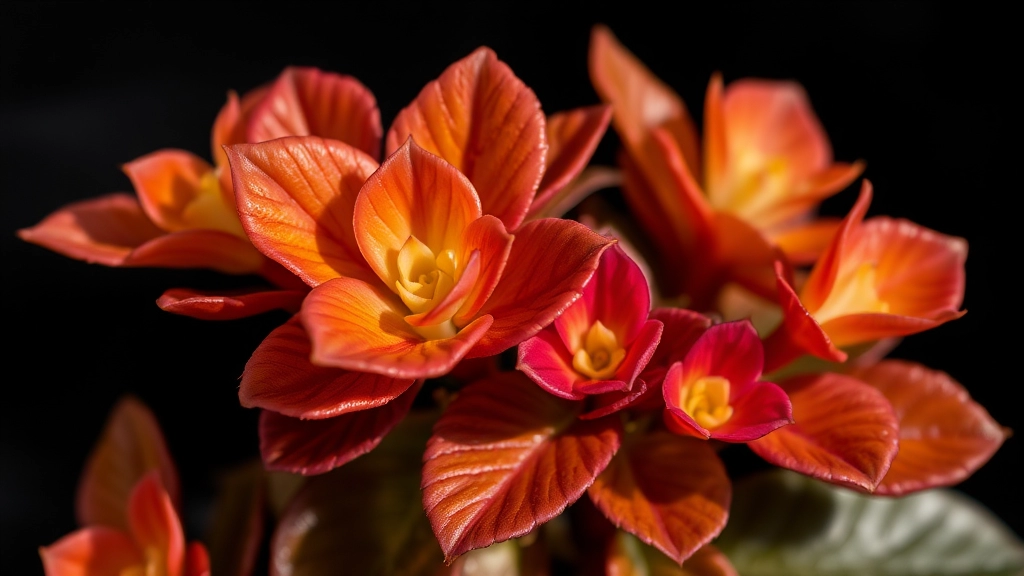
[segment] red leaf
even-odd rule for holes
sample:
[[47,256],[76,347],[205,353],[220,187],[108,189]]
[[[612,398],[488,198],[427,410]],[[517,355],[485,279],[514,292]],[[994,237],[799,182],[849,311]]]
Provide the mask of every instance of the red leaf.
[[621,435],[620,421],[616,418],[583,421],[576,418],[583,404],[553,397],[519,372],[508,372],[470,385],[462,390],[436,425],[424,456],[423,480],[424,506],[448,562],[468,551],[525,534],[557,515],[578,498],[607,464],[618,448]]
[[659,549],[680,564],[721,532],[726,523],[731,495],[731,485],[723,465],[714,451],[704,441],[674,436],[666,432],[655,432],[627,444],[588,490],[591,500],[613,523]]

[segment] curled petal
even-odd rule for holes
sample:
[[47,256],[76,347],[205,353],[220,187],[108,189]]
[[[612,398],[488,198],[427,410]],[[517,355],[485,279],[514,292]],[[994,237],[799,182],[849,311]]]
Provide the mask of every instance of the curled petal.
[[258,144],[239,144],[228,149],[239,215],[250,239],[259,250],[313,286],[340,275],[370,280],[373,276],[359,251],[353,230],[353,207],[360,188],[377,167],[373,159],[348,144],[312,137],[291,137]]
[[410,237],[415,237],[435,254],[459,248],[468,225],[481,217],[480,201],[470,181],[449,163],[425,150],[410,139],[399,149],[387,158],[377,171],[368,179],[360,191],[354,207],[354,230],[361,254],[380,278],[392,291],[399,278],[397,255]]
[[117,193],[73,203],[52,213],[35,226],[17,231],[19,238],[72,258],[109,266],[120,266],[135,248],[164,234],[146,215],[138,201],[128,194]]
[[522,221],[533,200],[544,170],[547,147],[544,116],[534,93],[488,48],[481,48],[448,67],[437,80],[427,84],[413,102],[399,113],[387,135],[386,149],[389,155],[400,148],[410,137],[426,150],[442,158],[468,177],[479,194],[483,213],[493,215],[502,220],[508,230],[515,230]]
[[657,308],[651,312],[650,317],[661,322],[663,326],[663,330],[661,340],[642,375],[646,382],[659,389],[668,369],[673,363],[682,361],[689,352],[696,341],[705,333],[712,323],[711,319],[694,311],[680,308]]
[[246,239],[222,231],[206,229],[194,229],[175,232],[158,237],[136,248],[124,259],[123,266],[182,268],[207,268],[230,274],[252,274],[264,269],[265,259]]
[[598,265],[602,252],[616,241],[596,234],[577,222],[559,219],[543,219],[529,222],[516,231],[514,241],[500,281],[478,315],[493,315],[494,323],[470,354],[474,357],[489,356],[502,352],[535,334],[547,325],[577,299]]
[[582,378],[573,367],[573,359],[558,333],[549,328],[541,331],[535,336],[520,343],[517,350],[518,360],[516,368],[521,371],[539,386],[555,396],[571,400],[583,400],[587,394],[574,390],[574,384]]
[[954,485],[968,477],[990,459],[1008,435],[1008,431],[999,426],[984,408],[972,399],[964,388],[947,374],[911,362],[888,360],[853,373],[856,377],[881,391],[892,404],[899,420],[899,452],[875,492],[882,494],[898,496],[934,487]]
[[680,438],[664,432],[655,432],[626,445],[616,456],[588,490],[591,500],[614,524],[654,546],[680,564],[721,532],[726,523],[731,495],[731,486],[723,464],[713,450],[704,443],[692,439]]
[[381,441],[408,413],[420,388],[419,384],[408,388],[402,395],[383,405],[319,420],[302,420],[266,410],[261,413],[259,425],[260,449],[264,465],[269,469],[305,475],[321,474],[343,465],[375,448]]
[[185,542],[181,525],[170,498],[160,482],[159,475],[154,472],[143,477],[135,487],[130,497],[128,507],[128,519],[132,536],[140,548],[146,551],[147,571],[152,571],[155,564],[171,575],[180,574],[182,569],[185,555]]
[[257,348],[245,366],[239,389],[239,399],[242,406],[261,408],[294,418],[309,419],[331,418],[345,413],[379,407],[392,401],[412,386],[413,379],[398,379],[371,373],[348,371],[336,368],[315,366],[309,362],[312,346],[296,315],[290,321],[271,332]]
[[311,135],[344,142],[375,158],[379,158],[382,129],[379,109],[372,93],[361,83],[351,76],[322,71],[311,67],[287,67],[269,88],[260,103],[253,111],[247,127],[248,142],[261,142],[287,136],[304,136]]
[[76,499],[77,519],[82,526],[101,525],[127,529],[128,505],[133,490],[140,480],[153,470],[158,471],[162,483],[174,504],[180,502],[180,492],[177,472],[156,419],[150,410],[136,398],[129,396],[121,399],[111,412],[101,436],[88,460],[79,483]]
[[531,214],[539,210],[552,201],[554,196],[580,174],[591,158],[606,130],[612,114],[611,105],[596,105],[554,114],[547,118],[546,126],[547,140],[549,146],[546,161],[547,166],[537,194],[530,209]]
[[764,341],[765,372],[771,372],[807,353],[822,359],[837,362],[844,362],[848,355],[837,347],[822,328],[810,315],[785,277],[785,271],[781,262],[776,262],[777,298],[783,314],[782,324]]
[[360,372],[371,372],[396,378],[428,378],[440,376],[452,369],[483,336],[491,326],[492,318],[487,315],[480,316],[451,338],[425,340],[406,321],[407,309],[400,299],[392,293],[355,279],[337,278],[317,287],[306,297],[301,311],[302,323],[312,342],[312,362],[321,366],[342,368]]
[[841,266],[844,247],[849,237],[862,221],[871,202],[873,191],[870,181],[865,179],[862,183],[861,191],[854,206],[842,221],[831,242],[816,264],[801,291],[801,300],[806,308],[811,311],[817,311],[826,300],[833,289]]
[[144,558],[131,537],[123,531],[103,526],[93,526],[75,531],[47,547],[41,547],[39,551],[46,576],[101,576],[118,575],[134,567],[141,567],[144,563]]
[[229,294],[200,292],[189,289],[169,289],[157,300],[157,304],[163,311],[205,320],[231,320],[253,316],[276,309],[297,312],[307,291],[303,290],[277,290],[234,292]]
[[794,424],[780,428],[761,438],[748,443],[749,447],[768,462],[829,482],[868,492],[873,491],[886,473],[898,450],[899,423],[891,405],[879,391],[856,379],[835,373],[801,376],[780,383],[792,401]]
[[618,449],[622,432],[618,418],[583,421],[576,418],[582,405],[551,396],[517,372],[509,372],[471,384],[462,390],[437,423],[424,455],[423,482],[423,503],[435,533],[448,561],[468,551],[525,534],[558,514],[577,499],[606,465]]
[[456,325],[464,325],[470,321],[491,295],[501,279],[512,248],[514,236],[508,234],[500,220],[493,216],[485,215],[471,223],[466,229],[462,242],[460,261],[467,261],[474,251],[479,252],[480,272],[476,281],[454,318]]

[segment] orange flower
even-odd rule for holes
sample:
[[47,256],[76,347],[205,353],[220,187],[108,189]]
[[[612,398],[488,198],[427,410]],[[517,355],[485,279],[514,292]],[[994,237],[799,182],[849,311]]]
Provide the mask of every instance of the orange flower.
[[591,37],[590,72],[596,90],[613,108],[613,122],[626,148],[621,160],[627,202],[656,245],[663,264],[663,286],[667,295],[688,294],[697,309],[710,306],[722,284],[733,280],[763,296],[773,295],[772,263],[783,249],[789,258],[812,258],[833,227],[809,220],[815,207],[823,199],[845,188],[863,169],[862,163],[834,163],[828,139],[814,114],[802,88],[795,83],[745,79],[724,88],[720,75],[712,77],[705,104],[703,166],[694,125],[681,99],[617,41],[605,26],[596,26]]

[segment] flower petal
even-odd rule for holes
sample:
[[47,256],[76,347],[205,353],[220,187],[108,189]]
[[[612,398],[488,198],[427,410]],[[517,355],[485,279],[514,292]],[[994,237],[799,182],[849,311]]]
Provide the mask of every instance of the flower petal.
[[848,238],[861,223],[871,202],[873,191],[870,181],[864,179],[858,199],[840,225],[827,249],[818,260],[800,293],[801,300],[808,311],[817,311],[826,300],[833,289],[841,266],[844,248]]
[[230,274],[252,274],[262,270],[266,262],[264,256],[245,239],[222,231],[206,229],[194,229],[175,232],[163,235],[141,245],[134,250],[125,258],[123,265],[137,267],[193,268],[206,268]]
[[631,389],[624,392],[610,392],[590,397],[589,411],[580,414],[579,419],[586,420],[599,418],[627,408],[639,407],[640,401],[648,391],[646,383],[642,379],[638,378],[633,381]]
[[192,542],[187,545],[183,576],[210,576],[211,571],[209,554],[203,544],[199,542]]
[[124,529],[129,528],[126,522],[129,499],[136,484],[150,471],[157,470],[162,482],[174,503],[180,503],[180,492],[177,471],[169,453],[158,423],[150,410],[136,398],[127,395],[117,403],[110,413],[101,436],[88,460],[78,485],[76,500],[77,521],[83,526],[102,525]]
[[240,217],[250,239],[259,250],[283,265],[312,286],[338,276],[371,279],[372,275],[358,249],[353,230],[353,208],[358,191],[377,166],[373,159],[351,146],[314,137],[291,137],[258,144],[242,144],[231,147],[228,152]]
[[898,449],[899,424],[891,405],[879,391],[851,377],[833,373],[799,376],[780,383],[792,402],[794,423],[747,444],[752,450],[770,463],[825,481],[869,492],[873,491],[886,473]]
[[247,141],[255,143],[287,136],[304,136],[311,135],[344,142],[375,158],[379,158],[382,129],[379,109],[372,93],[354,77],[324,71],[311,67],[288,67],[275,80],[260,103],[253,111],[247,127]]
[[46,576],[117,576],[129,568],[144,565],[144,556],[130,536],[126,532],[103,526],[94,526],[74,531],[47,547],[41,547],[39,551]]
[[[714,213],[712,224],[715,236],[714,247],[714,260],[707,265],[712,271],[717,267],[721,276],[708,275],[707,282],[691,289],[695,297],[714,298],[721,289],[722,277],[735,282],[754,293],[768,299],[774,298],[776,294],[776,282],[774,272],[774,263],[784,257],[779,249],[771,243],[767,237],[748,223],[729,213]],[[702,296],[708,291],[712,292],[710,296]]]
[[881,391],[892,404],[899,420],[899,452],[877,489],[877,493],[898,496],[925,489],[956,484],[968,477],[990,459],[1008,435],[980,404],[971,399],[966,389],[947,374],[911,362],[888,360],[854,373],[856,377]]
[[582,405],[554,397],[539,388],[518,372],[510,372],[471,384],[462,390],[435,426],[424,457],[423,480],[423,502],[437,538],[449,562],[465,552],[524,534],[562,512],[565,507],[577,500],[609,462],[619,445],[622,428],[617,418],[583,421],[576,418]]
[[587,491],[591,500],[614,524],[654,546],[680,564],[716,536],[726,524],[731,493],[730,482],[721,460],[706,443],[661,432],[657,432],[640,437],[625,445]]
[[156,472],[151,472],[142,478],[136,485],[131,494],[128,505],[128,519],[131,533],[139,547],[146,551],[147,572],[152,573],[181,574],[185,553],[185,542],[181,524],[175,509]]
[[742,320],[713,325],[695,342],[682,363],[682,379],[688,383],[702,377],[711,375],[724,377],[730,381],[731,397],[741,396],[761,375],[763,364],[763,351],[761,342],[750,321]]
[[811,222],[794,227],[774,236],[773,240],[776,246],[785,254],[788,261],[795,266],[809,265],[814,264],[825,251],[839,228],[842,220],[835,218],[820,218]]
[[548,117],[546,123],[547,142],[549,146],[546,159],[547,167],[535,198],[530,208],[530,214],[542,209],[564,188],[581,173],[593,155],[606,130],[612,114],[612,108],[608,105],[594,105],[554,114]]
[[449,163],[422,148],[410,139],[399,149],[388,157],[380,167],[364,184],[355,202],[354,213],[355,237],[362,254],[369,265],[393,292],[399,279],[396,256],[411,235],[423,243],[436,255],[444,250],[460,248],[467,226],[481,217],[480,201],[470,181]]
[[676,362],[681,362],[689,352],[694,344],[707,330],[712,324],[711,319],[694,311],[680,308],[656,308],[650,314],[650,318],[662,322],[663,330],[660,342],[641,377],[656,390],[660,392],[661,384],[669,367]]
[[460,261],[467,261],[474,251],[478,251],[481,269],[473,288],[453,319],[457,326],[465,325],[474,317],[494,291],[501,279],[513,245],[514,237],[507,232],[503,224],[495,216],[485,215],[469,224],[462,239],[462,243]]
[[747,442],[760,438],[777,429],[793,422],[792,405],[786,393],[776,384],[769,382],[757,382],[731,402],[734,412],[731,418],[713,431],[711,439],[729,442]]
[[234,91],[229,91],[227,103],[222,107],[215,120],[211,135],[211,144],[212,154],[222,192],[232,205],[235,205],[232,180],[227,153],[224,147],[247,142],[246,132],[248,123],[254,108],[262,101],[269,87],[262,86],[247,92],[240,100]]
[[259,427],[260,449],[264,465],[267,469],[306,475],[321,474],[343,465],[375,448],[381,441],[408,413],[422,383],[417,383],[409,388],[400,396],[385,405],[318,420],[302,420],[266,410],[261,413]]
[[539,331],[535,336],[520,343],[517,350],[517,368],[544,390],[558,397],[571,400],[582,400],[588,395],[574,391],[574,383],[582,378],[572,366],[572,356],[555,330],[550,328]]
[[279,309],[294,312],[298,311],[307,292],[303,290],[283,290],[239,291],[228,294],[203,292],[181,288],[167,290],[157,300],[157,304],[163,311],[205,320],[231,320],[248,317]]
[[372,372],[397,378],[430,378],[443,375],[453,368],[491,327],[492,318],[484,314],[460,330],[455,337],[426,341],[403,319],[409,312],[397,296],[380,288],[355,279],[337,278],[315,288],[305,299],[301,313],[302,322],[312,342],[312,363],[363,372]]
[[239,402],[246,408],[258,407],[294,418],[309,419],[332,418],[348,412],[360,411],[381,406],[392,401],[412,386],[413,379],[400,379],[363,372],[348,371],[335,368],[316,366],[310,363],[311,345],[297,314],[285,324],[272,331],[257,348],[247,363],[243,372],[239,389]]
[[483,213],[497,216],[509,231],[519,226],[532,202],[543,173],[547,147],[544,116],[536,96],[490,49],[482,47],[447,68],[438,79],[427,84],[413,102],[398,114],[387,135],[386,149],[389,155],[398,149],[411,137],[426,150],[442,158],[468,177],[479,194]]
[[601,254],[614,240],[597,234],[577,222],[559,219],[543,219],[530,222],[518,229],[501,279],[493,292],[478,314],[494,316],[494,324],[471,352],[472,357],[489,356],[502,352],[535,334],[547,325],[579,297],[584,286],[597,268]]
[[780,262],[776,262],[777,298],[783,314],[782,324],[765,339],[764,346],[765,363],[764,372],[772,372],[805,354],[810,354],[822,359],[837,362],[844,362],[848,355],[837,347],[822,328],[810,315],[786,279],[784,265]]
[[50,214],[35,226],[19,230],[17,234],[22,240],[39,245],[68,257],[109,266],[121,266],[133,249],[165,233],[150,221],[135,198],[127,194],[117,193],[70,204]]

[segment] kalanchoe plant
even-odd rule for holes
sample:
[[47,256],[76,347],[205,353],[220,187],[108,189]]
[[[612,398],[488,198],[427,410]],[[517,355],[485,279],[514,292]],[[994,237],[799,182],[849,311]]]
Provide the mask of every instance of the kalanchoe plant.
[[[759,492],[809,493],[837,508],[952,485],[971,475],[996,452],[1008,433],[949,376],[914,363],[882,359],[890,342],[962,317],[966,241],[885,216],[864,220],[873,191],[867,179],[846,219],[815,219],[818,203],[855,182],[865,166],[833,161],[829,141],[802,88],[793,82],[712,78],[706,96],[702,146],[684,103],[601,25],[592,34],[588,67],[601,104],[546,116],[535,93],[485,46],[449,66],[397,115],[385,135],[374,95],[354,78],[312,68],[287,68],[275,82],[228,101],[213,124],[213,166],[185,151],[161,150],[124,166],[137,192],[72,204],[19,233],[22,238],[74,258],[114,266],[203,267],[230,274],[259,274],[269,287],[233,293],[170,289],[157,302],[164,310],[201,319],[230,320],[281,308],[292,316],[263,339],[245,365],[238,393],[241,406],[259,409],[260,467],[238,470],[218,508],[216,546],[184,545],[176,474],[152,415],[132,399],[120,404],[83,477],[78,506],[83,528],[40,551],[47,575],[147,572],[200,576],[213,566],[238,575],[251,574],[263,545],[271,574],[325,574],[344,564],[363,574],[547,574],[569,564],[584,574],[800,574],[807,559],[783,557],[780,566],[756,562],[762,534],[750,533]],[[596,190],[620,183],[635,221],[618,231],[581,205],[571,220],[563,216]],[[725,461],[738,447],[790,472],[734,483]],[[1024,552],[1013,537],[994,531],[995,552],[976,568],[993,571],[1024,567]],[[610,122],[624,146],[616,169],[587,166]],[[269,542],[261,542],[265,506],[276,520]],[[817,529],[823,532],[839,520],[826,516]]]

